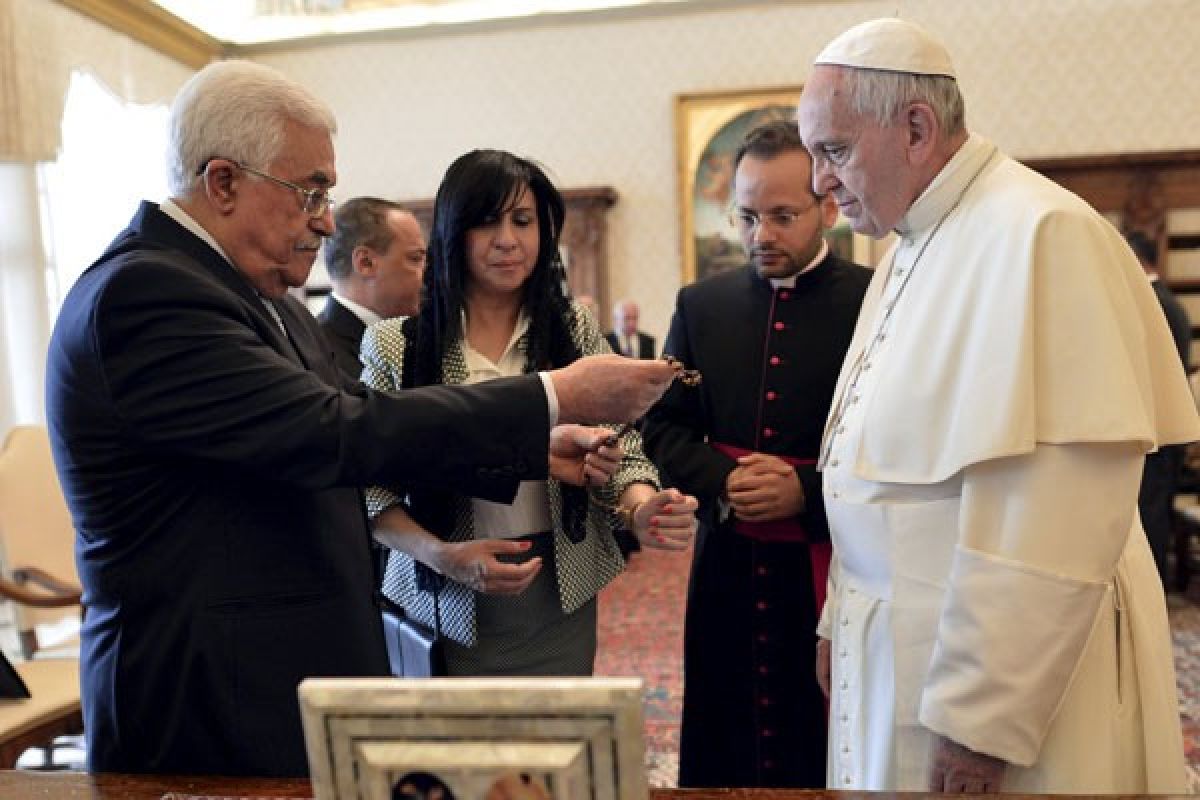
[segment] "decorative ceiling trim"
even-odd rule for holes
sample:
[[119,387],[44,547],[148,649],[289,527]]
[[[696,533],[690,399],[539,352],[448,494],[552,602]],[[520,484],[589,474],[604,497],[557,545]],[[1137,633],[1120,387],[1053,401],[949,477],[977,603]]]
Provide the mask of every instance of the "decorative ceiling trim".
[[683,2],[658,2],[646,4],[562,11],[548,11],[522,16],[500,17],[463,21],[429,23],[411,27],[386,27],[370,30],[306,34],[252,43],[229,43],[229,54],[251,58],[259,55],[362,42],[395,41],[493,33],[499,32],[551,28],[588,23],[666,17],[753,7],[776,7],[780,5],[809,5],[833,2],[853,2],[857,0],[687,0]]
[[90,17],[190,67],[198,69],[225,54],[226,45],[147,0],[56,0],[61,4]]

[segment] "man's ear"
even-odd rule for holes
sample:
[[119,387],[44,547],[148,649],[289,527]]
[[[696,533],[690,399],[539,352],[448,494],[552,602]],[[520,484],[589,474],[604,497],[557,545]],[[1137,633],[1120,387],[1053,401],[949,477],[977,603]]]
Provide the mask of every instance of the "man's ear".
[[238,183],[236,178],[235,169],[230,163],[214,159],[207,167],[201,176],[204,186],[205,194],[209,202],[220,214],[225,215],[233,213],[236,203],[238,192]]
[[925,103],[912,103],[907,110],[905,118],[907,140],[906,145],[909,155],[910,163],[918,164],[923,163],[935,152],[936,144],[940,131],[938,120],[931,106]]
[[372,249],[365,245],[358,245],[353,250],[351,256],[351,261],[354,271],[358,274],[367,278],[374,277],[377,270],[377,266]]

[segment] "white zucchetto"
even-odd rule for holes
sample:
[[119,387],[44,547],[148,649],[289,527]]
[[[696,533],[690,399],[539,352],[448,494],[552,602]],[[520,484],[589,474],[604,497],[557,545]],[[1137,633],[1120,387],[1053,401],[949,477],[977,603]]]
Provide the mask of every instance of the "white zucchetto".
[[814,63],[924,75],[956,77],[949,53],[939,41],[921,27],[901,19],[881,18],[862,23],[844,32],[827,45],[816,58]]

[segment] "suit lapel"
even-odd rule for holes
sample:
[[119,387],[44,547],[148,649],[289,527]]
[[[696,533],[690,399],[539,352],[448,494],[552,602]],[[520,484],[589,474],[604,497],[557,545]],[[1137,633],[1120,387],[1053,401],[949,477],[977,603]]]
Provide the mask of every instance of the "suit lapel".
[[334,386],[339,386],[341,382],[340,373],[316,324],[308,310],[298,301],[291,297],[286,297],[273,303],[283,319],[300,362],[304,367],[316,373],[324,380]]

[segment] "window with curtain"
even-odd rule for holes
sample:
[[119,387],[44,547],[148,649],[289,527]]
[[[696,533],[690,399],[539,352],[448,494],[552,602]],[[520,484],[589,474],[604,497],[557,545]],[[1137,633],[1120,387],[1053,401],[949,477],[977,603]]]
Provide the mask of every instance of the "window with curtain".
[[14,423],[41,423],[45,356],[52,326],[67,290],[128,222],[141,199],[158,200],[166,196],[165,161],[167,106],[125,103],[87,71],[74,72],[65,101],[59,157],[53,163],[18,162],[0,163],[0,217],[7,225],[0,230],[0,438]]
[[168,110],[166,104],[140,105],[123,101],[89,73],[76,70],[70,82],[62,125],[62,146],[58,160],[39,169],[39,183],[46,254],[46,290],[51,320],[55,317],[67,291],[85,268],[90,265],[128,223],[141,199],[159,201],[167,195],[165,160]]

